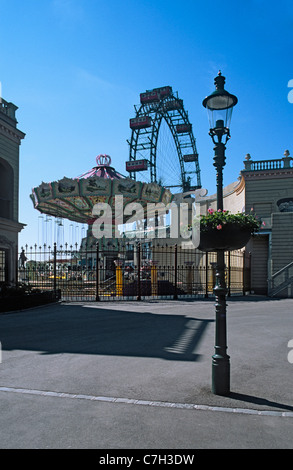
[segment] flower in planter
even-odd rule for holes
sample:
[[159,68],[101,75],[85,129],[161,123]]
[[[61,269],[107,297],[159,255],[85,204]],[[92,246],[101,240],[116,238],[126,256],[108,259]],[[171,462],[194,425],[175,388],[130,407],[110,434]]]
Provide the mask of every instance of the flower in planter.
[[187,235],[192,235],[192,231],[197,230],[200,226],[200,236],[199,249],[203,251],[231,250],[240,248],[246,245],[251,235],[259,231],[262,224],[261,220],[251,212],[250,214],[240,213],[234,214],[227,210],[216,210],[209,208],[206,215],[200,215],[194,220],[192,225],[185,227]]
[[242,248],[247,244],[252,234],[258,231],[261,225],[261,222],[258,217],[253,214],[238,213],[234,214],[227,210],[208,210],[207,215],[200,215],[200,242],[198,248],[202,251],[230,251]]
[[249,230],[253,233],[257,232],[260,228],[262,224],[261,220],[256,216],[252,213],[248,214],[244,213],[240,213],[234,214],[227,210],[220,210],[215,211],[209,207],[207,215],[200,215],[200,228],[201,232],[205,232],[212,229],[223,230],[228,229],[228,227],[232,225],[241,228]]

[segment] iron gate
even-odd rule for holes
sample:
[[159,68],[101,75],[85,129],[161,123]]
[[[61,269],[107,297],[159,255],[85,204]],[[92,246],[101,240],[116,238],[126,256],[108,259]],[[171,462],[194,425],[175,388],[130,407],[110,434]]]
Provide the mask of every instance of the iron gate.
[[[213,294],[215,279],[216,253],[204,253],[195,249],[184,249],[176,246],[163,246],[140,243],[120,243],[116,241],[111,241],[106,248],[100,249],[98,244],[81,249],[67,244],[63,246],[25,246],[19,256],[18,277],[19,282],[27,284],[30,289],[50,290],[59,291],[62,300],[71,301],[92,301],[122,299],[167,298],[208,297]],[[243,294],[250,291],[250,254],[241,251],[225,252],[226,272],[226,283],[228,290],[228,295]]]

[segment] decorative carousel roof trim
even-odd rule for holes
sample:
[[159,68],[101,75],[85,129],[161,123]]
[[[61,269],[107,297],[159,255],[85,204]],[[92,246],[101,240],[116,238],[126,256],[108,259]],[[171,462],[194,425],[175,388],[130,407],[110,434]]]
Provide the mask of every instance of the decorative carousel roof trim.
[[170,203],[174,197],[169,189],[164,188],[156,183],[142,183],[125,177],[116,171],[113,167],[109,166],[111,159],[109,155],[99,155],[96,160],[99,165],[88,172],[77,178],[71,178],[63,177],[62,179],[48,183],[42,182],[39,186],[32,189],[31,197],[34,207],[43,213],[58,217],[63,217],[77,222],[86,223],[92,223],[93,219],[92,211],[95,204],[102,202],[107,203],[114,207],[115,203],[115,196],[123,196],[125,205],[132,202],[138,202],[145,207],[149,203],[155,203],[162,202],[166,204]]

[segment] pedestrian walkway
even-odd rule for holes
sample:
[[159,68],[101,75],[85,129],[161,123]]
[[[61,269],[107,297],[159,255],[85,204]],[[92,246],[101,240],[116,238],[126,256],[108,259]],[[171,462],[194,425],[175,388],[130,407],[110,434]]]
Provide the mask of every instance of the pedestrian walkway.
[[210,448],[292,448],[293,426],[293,365],[289,360],[288,342],[293,338],[293,299],[276,300],[254,297],[228,299],[228,353],[231,358],[231,393],[227,398],[211,394],[211,357],[214,351],[214,301],[172,301],[57,304],[0,316],[2,355],[0,387],[0,448],[84,448],[107,449],[187,449]]

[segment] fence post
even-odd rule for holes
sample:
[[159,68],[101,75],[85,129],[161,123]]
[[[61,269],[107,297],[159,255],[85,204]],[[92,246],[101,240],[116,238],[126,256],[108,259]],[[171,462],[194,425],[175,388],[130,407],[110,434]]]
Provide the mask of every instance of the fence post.
[[116,266],[115,267],[116,288],[116,297],[121,297],[123,294],[123,280],[122,265],[122,261],[119,260],[115,262]]
[[54,245],[53,260],[53,274],[54,278],[53,283],[53,289],[55,294],[56,294],[57,288],[57,275],[56,271],[57,265],[57,246],[55,241]]
[[140,274],[141,262],[141,247],[140,243],[138,243],[137,248],[137,278],[138,282],[137,289],[137,300],[141,300],[141,278]]
[[158,294],[158,281],[157,270],[157,266],[154,264],[152,264],[151,267],[151,295],[153,296],[157,296]]
[[176,300],[178,299],[177,286],[178,267],[178,247],[176,243],[175,246],[175,250],[174,263],[175,267],[174,280],[175,287],[174,300]]
[[208,252],[206,252],[205,260],[206,264],[205,269],[205,298],[208,298]]
[[231,295],[231,258],[230,251],[228,251],[228,274],[227,272],[228,276],[228,290],[227,297],[230,297]]
[[242,278],[243,278],[242,285],[242,291],[243,295],[245,295],[246,289],[246,254],[244,249],[243,254],[243,261]]
[[99,244],[97,241],[96,246],[96,301],[98,301],[100,300],[99,293]]
[[252,288],[251,283],[251,260],[252,254],[253,253],[249,252],[249,262],[248,277],[248,288],[250,295],[251,293],[251,286]]

